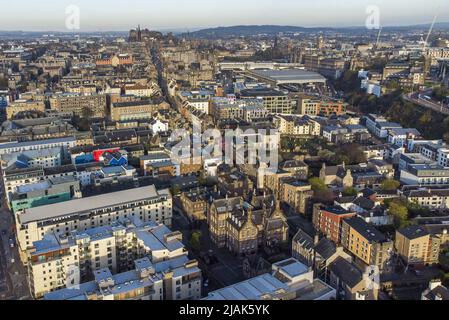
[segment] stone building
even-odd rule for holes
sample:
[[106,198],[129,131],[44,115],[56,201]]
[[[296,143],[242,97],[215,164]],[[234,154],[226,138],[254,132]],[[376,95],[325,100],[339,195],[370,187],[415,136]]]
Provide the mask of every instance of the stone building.
[[256,254],[260,248],[269,249],[274,249],[279,245],[288,241],[288,227],[286,219],[280,207],[280,202],[275,200],[273,196],[259,195],[255,192],[246,201],[241,197],[218,199],[213,201],[208,212],[208,220],[211,239],[218,247],[225,247],[234,254],[243,256]]

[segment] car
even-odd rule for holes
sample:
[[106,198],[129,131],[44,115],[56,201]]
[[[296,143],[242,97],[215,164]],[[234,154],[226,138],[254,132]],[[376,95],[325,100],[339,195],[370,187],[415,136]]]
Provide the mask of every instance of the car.
[[14,248],[15,244],[15,242],[14,238],[10,237],[9,239],[9,243],[11,248]]
[[422,274],[422,272],[418,270],[414,269],[416,270],[413,270],[414,274],[417,276],[423,275]]
[[7,233],[7,231],[6,230],[2,230],[2,234],[4,237]]

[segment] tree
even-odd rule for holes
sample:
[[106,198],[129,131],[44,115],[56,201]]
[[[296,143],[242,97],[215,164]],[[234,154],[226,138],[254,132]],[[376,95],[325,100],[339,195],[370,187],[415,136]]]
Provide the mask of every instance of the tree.
[[317,191],[324,191],[328,189],[324,182],[319,178],[318,177],[314,177],[309,179],[309,183],[311,184],[312,190],[316,192]]
[[349,188],[345,188],[342,193],[344,197],[345,196],[356,196],[358,194],[357,190],[353,187],[347,187]]
[[388,82],[386,86],[387,86],[388,89],[392,89],[396,90],[396,89],[400,88],[399,82],[396,80],[392,80]]
[[435,99],[440,101],[444,99],[448,96],[449,96],[449,88],[443,85],[441,85],[438,87],[433,88],[433,92],[432,95]]
[[419,122],[423,125],[427,125],[432,122],[433,118],[432,117],[432,112],[431,110],[427,110],[419,119]]
[[318,151],[318,154],[317,154],[319,157],[328,161],[332,161],[331,160],[335,155],[335,153],[327,149],[325,149]]
[[170,189],[171,194],[174,195],[178,195],[181,191],[179,187],[177,186],[172,186]]
[[400,186],[400,182],[396,180],[392,179],[387,179],[383,181],[381,185],[381,189],[385,191],[390,191],[397,190]]
[[94,113],[90,107],[83,107],[82,110],[82,117],[85,119],[90,119],[94,114]]
[[408,210],[409,214],[409,217],[426,216],[428,216],[430,212],[429,208],[424,207],[414,202],[408,202],[407,205]]
[[197,230],[196,230],[192,232],[189,243],[192,249],[199,251],[201,247],[201,238],[202,234],[201,231]]
[[281,140],[281,146],[282,150],[292,150],[294,146],[294,143],[290,137],[283,137]]
[[394,223],[396,228],[402,228],[407,226],[410,225],[409,216],[407,205],[402,202],[398,200],[393,200],[388,204],[388,208],[390,215],[394,216]]
[[342,146],[339,148],[338,157],[349,164],[357,164],[366,162],[367,158],[360,145],[355,143],[349,143],[351,144],[346,144]]
[[337,80],[334,85],[337,90],[340,90],[346,92],[355,92],[360,91],[360,88],[361,80],[358,76],[358,72],[349,70],[347,70],[340,79]]
[[317,177],[314,177],[309,179],[309,183],[311,184],[312,189],[314,192],[314,200],[317,202],[323,203],[330,204],[332,203],[335,197],[334,198],[334,193],[329,189],[321,179]]

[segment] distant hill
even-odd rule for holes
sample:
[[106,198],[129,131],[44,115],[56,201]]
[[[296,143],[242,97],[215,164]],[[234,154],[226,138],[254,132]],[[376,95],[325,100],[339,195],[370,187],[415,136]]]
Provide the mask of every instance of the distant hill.
[[[206,39],[209,38],[223,38],[245,36],[265,35],[272,36],[281,33],[303,33],[330,32],[350,33],[357,32],[366,32],[366,28],[362,26],[333,28],[329,27],[311,27],[313,28],[294,26],[264,25],[238,25],[240,26],[219,27],[209,28],[182,34],[182,36],[188,36],[192,38]],[[401,31],[423,29],[427,29],[430,27],[430,23],[426,24],[409,26],[388,26],[383,28],[384,31]],[[449,22],[443,22],[441,23],[436,23],[433,29],[449,29]]]
[[[202,29],[187,33],[180,30],[183,29],[173,30],[159,30],[165,34],[170,31],[174,32],[178,36],[187,36],[191,38],[205,39],[209,38],[229,38],[233,37],[263,35],[272,36],[282,33],[286,34],[297,33],[302,33],[333,32],[366,35],[367,30],[364,26],[344,27],[310,27],[292,26],[270,25],[239,25],[235,26],[218,27]],[[0,39],[31,39],[48,35],[52,35],[55,37],[65,37],[70,38],[79,35],[85,37],[95,37],[99,36],[118,37],[128,37],[129,31],[84,31],[72,32],[50,31],[10,31],[0,30]],[[426,24],[403,26],[389,26],[383,27],[383,32],[401,32],[421,30],[426,33],[430,27],[430,23]],[[449,30],[449,22],[440,22],[435,24],[434,30]]]
[[[210,38],[223,37],[248,36],[252,36],[260,34],[269,35],[275,35],[281,33],[292,33],[317,32],[321,31],[332,30],[332,28],[309,28],[294,26],[263,25],[239,25],[241,26],[220,27],[204,29],[189,33],[188,36],[195,38]],[[182,35],[187,35],[186,33]]]

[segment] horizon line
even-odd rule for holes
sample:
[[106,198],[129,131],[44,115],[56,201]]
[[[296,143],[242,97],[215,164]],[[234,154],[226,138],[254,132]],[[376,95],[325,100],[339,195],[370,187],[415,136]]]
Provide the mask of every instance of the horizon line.
[[[188,32],[194,32],[209,29],[223,28],[242,27],[268,26],[273,27],[291,27],[309,29],[342,29],[365,28],[365,25],[355,25],[339,26],[335,25],[331,26],[310,26],[292,25],[270,24],[237,24],[235,25],[219,25],[215,26],[193,27],[163,27],[155,28],[143,27],[143,29],[147,29],[151,31],[162,32],[177,32],[182,30],[183,33]],[[4,29],[0,29],[0,33],[15,32],[19,33],[20,32],[25,33],[29,32],[38,33],[61,33],[66,34],[97,33],[120,32],[128,32],[136,27],[128,29],[112,30],[97,30],[93,29],[87,30],[58,30],[44,29],[24,30],[16,29],[10,30]],[[430,26],[431,22],[427,23],[411,24],[404,24],[382,26],[383,29],[388,28],[406,27],[425,26]],[[441,24],[449,24],[449,21],[445,21],[441,22],[437,22],[436,25]],[[189,31],[190,28],[193,31]]]

